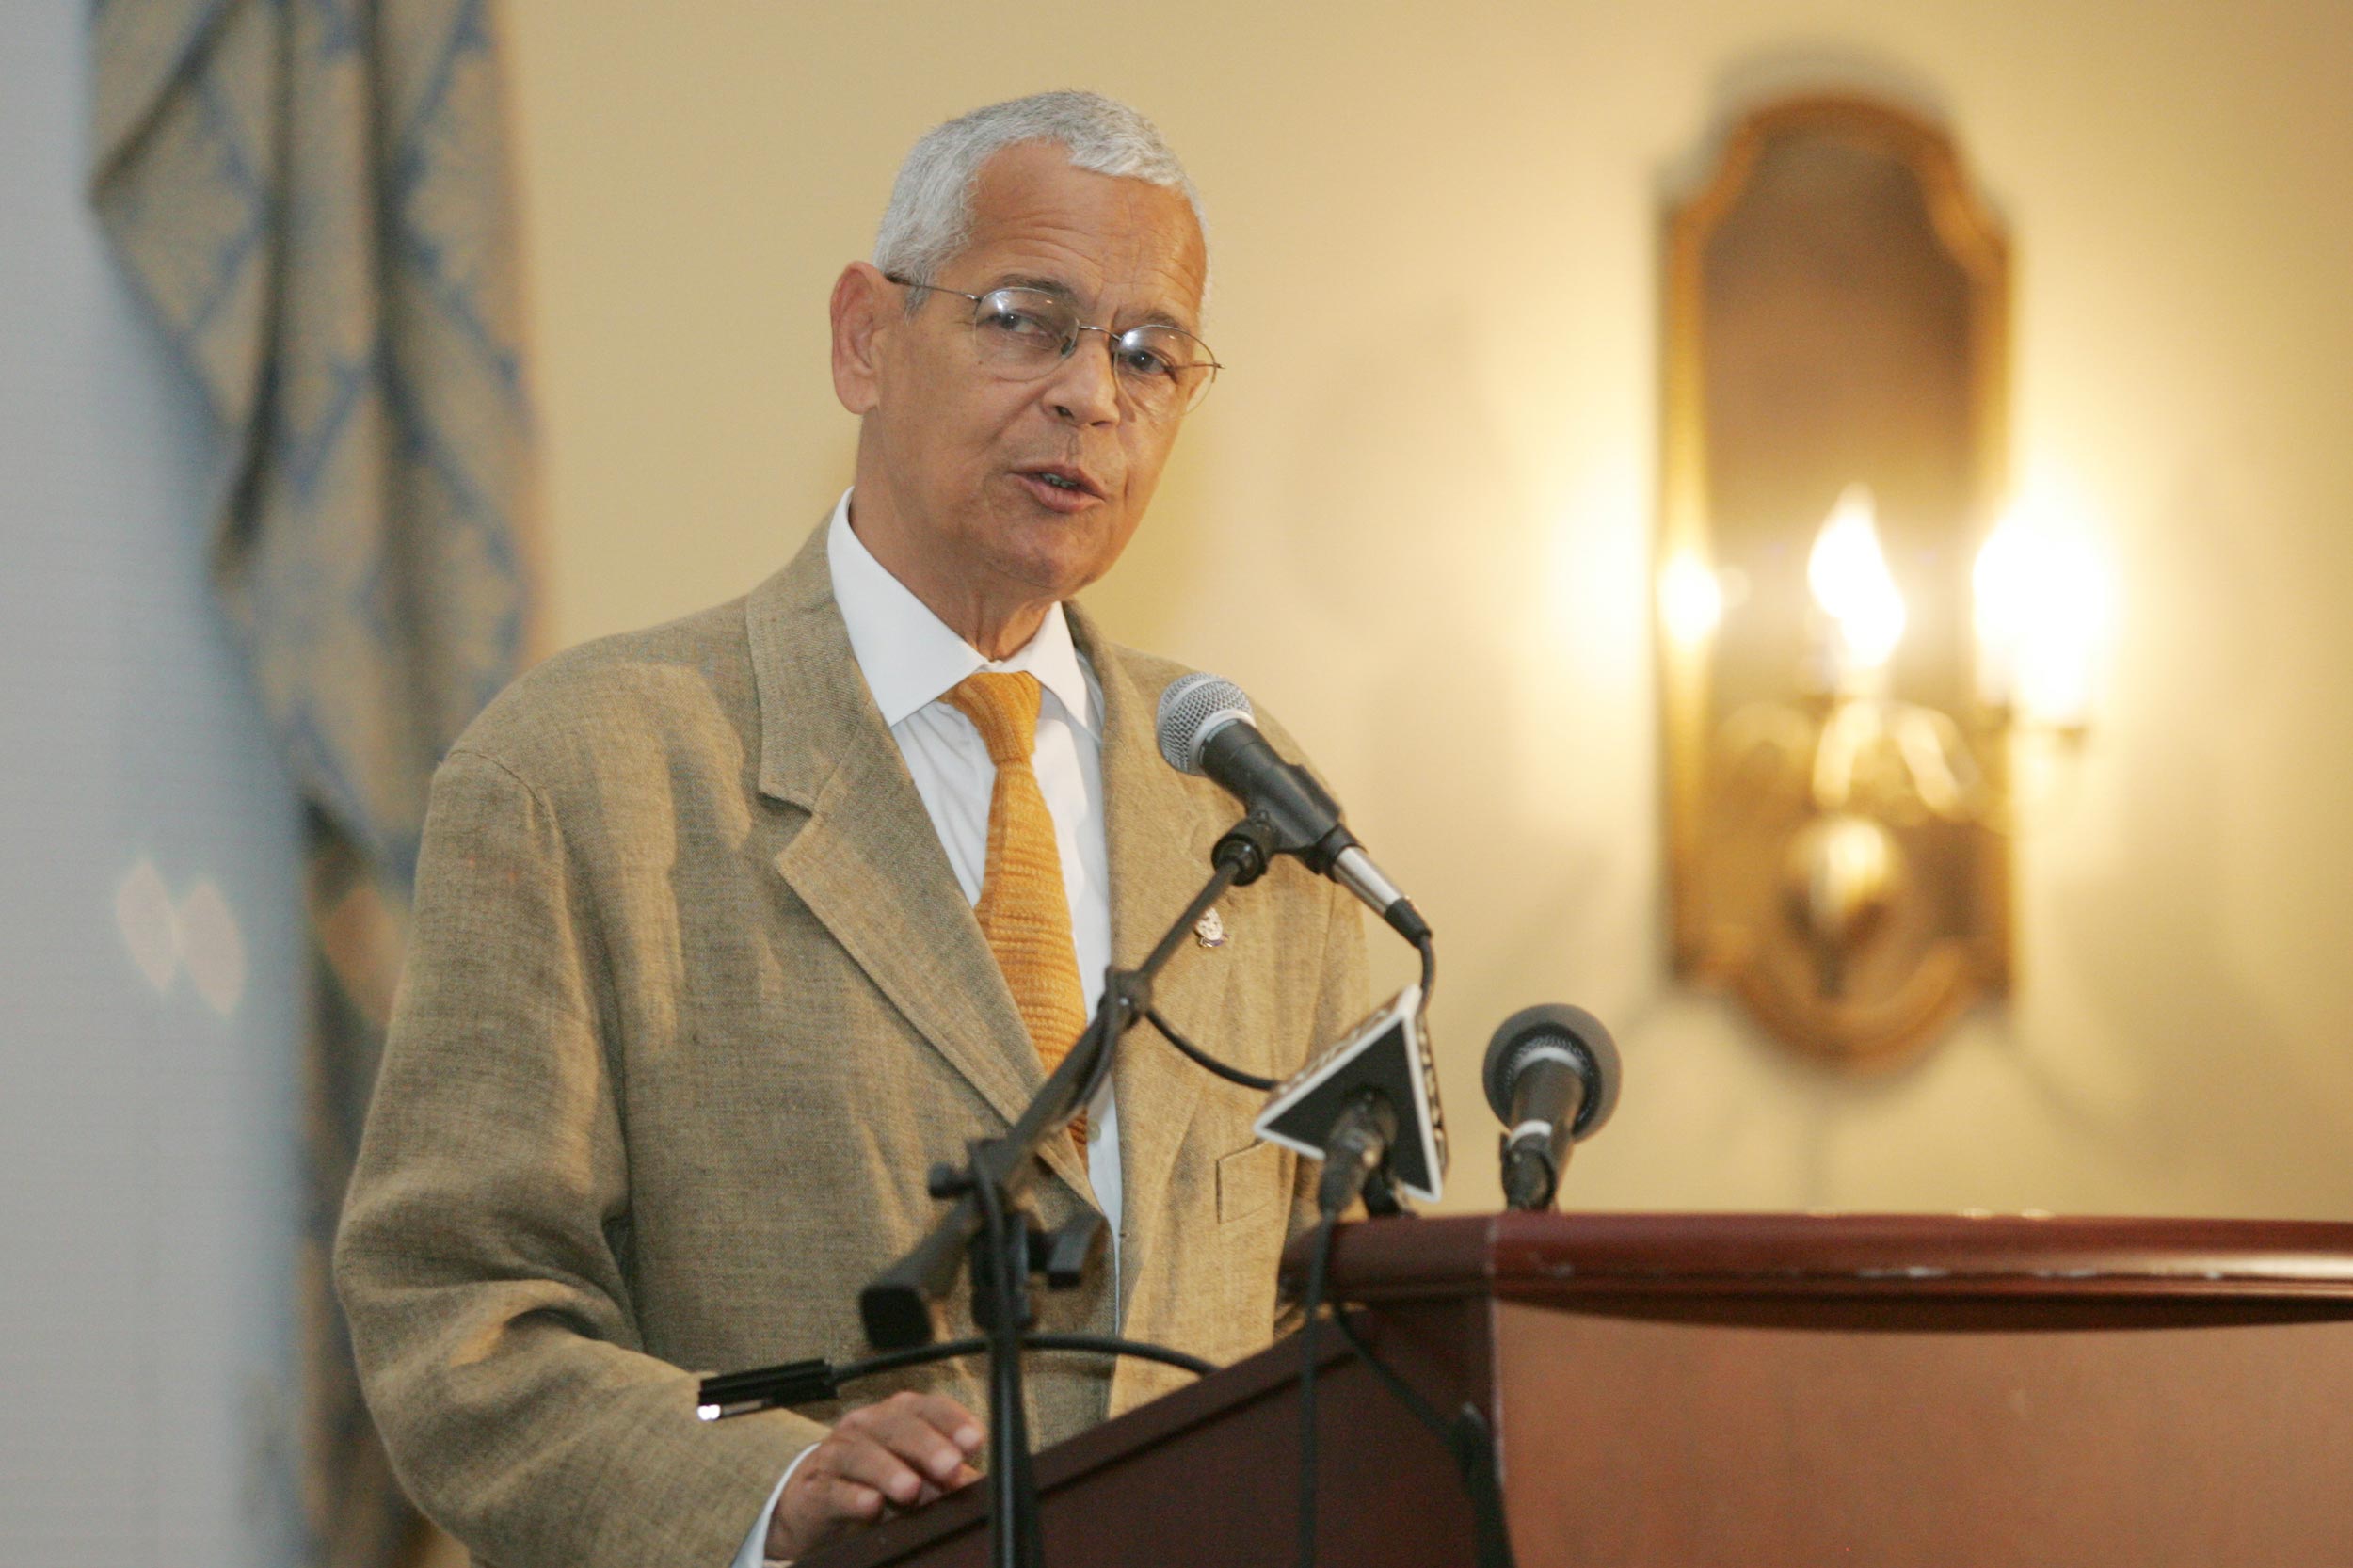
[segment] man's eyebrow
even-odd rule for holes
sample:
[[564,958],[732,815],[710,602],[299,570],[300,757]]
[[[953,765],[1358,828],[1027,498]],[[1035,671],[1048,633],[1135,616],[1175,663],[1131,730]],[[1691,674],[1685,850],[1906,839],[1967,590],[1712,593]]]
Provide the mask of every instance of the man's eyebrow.
[[991,288],[1018,288],[1046,294],[1075,302],[1077,297],[1075,291],[1066,283],[1055,279],[1037,275],[1011,274],[1000,276]]
[[1164,326],[1192,335],[1195,329],[1188,321],[1168,311],[1160,309],[1149,309],[1135,318],[1131,325],[1140,326]]

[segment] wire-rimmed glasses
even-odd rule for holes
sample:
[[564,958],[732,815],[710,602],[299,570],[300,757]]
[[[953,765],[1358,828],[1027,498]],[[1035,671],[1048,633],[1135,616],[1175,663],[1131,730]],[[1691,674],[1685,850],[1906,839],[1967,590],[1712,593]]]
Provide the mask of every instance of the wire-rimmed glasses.
[[1005,379],[1022,381],[1040,379],[1069,360],[1085,332],[1103,333],[1122,393],[1139,413],[1153,420],[1174,419],[1198,408],[1222,367],[1200,339],[1174,326],[1153,322],[1119,330],[1083,323],[1075,305],[1060,296],[1034,288],[1009,285],[978,295],[887,273],[888,280],[902,287],[928,290],[963,298],[973,304],[971,329],[981,365]]

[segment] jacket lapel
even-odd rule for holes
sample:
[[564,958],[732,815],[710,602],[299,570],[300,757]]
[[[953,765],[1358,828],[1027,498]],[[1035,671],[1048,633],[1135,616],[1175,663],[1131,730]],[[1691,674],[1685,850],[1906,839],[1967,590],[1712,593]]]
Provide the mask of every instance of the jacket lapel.
[[[825,528],[821,526],[791,563],[748,597],[746,616],[760,708],[760,792],[806,810],[808,818],[774,863],[785,881],[890,1002],[1010,1125],[1044,1080],[1015,1003],[858,668],[831,586]],[[1096,1201],[1080,1160],[1067,1140],[1052,1140],[1042,1152],[1050,1169],[1089,1203]]]
[[[1139,964],[1211,873],[1210,851],[1225,824],[1204,811],[1194,787],[1165,761],[1157,749],[1153,692],[1145,692],[1085,615],[1073,612],[1073,632],[1095,671],[1105,700],[1102,760],[1114,965],[1128,969]],[[1168,1178],[1207,1076],[1144,1025],[1134,1029],[1121,1044],[1113,1070],[1121,1147],[1123,1244],[1130,1256],[1151,1256],[1177,1242],[1167,1233],[1176,1220],[1164,1199]],[[1175,955],[1155,984],[1155,1003],[1178,1028],[1198,1027],[1220,1016],[1233,964],[1229,956],[1185,948]]]

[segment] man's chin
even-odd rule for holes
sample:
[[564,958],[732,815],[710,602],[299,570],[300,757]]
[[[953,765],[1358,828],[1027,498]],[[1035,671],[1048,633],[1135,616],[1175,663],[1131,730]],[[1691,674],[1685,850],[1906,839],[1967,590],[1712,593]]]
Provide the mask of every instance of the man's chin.
[[1101,529],[1055,527],[1076,520],[1059,519],[1023,530],[991,553],[991,566],[998,575],[1024,584],[1043,599],[1064,600],[1076,594],[1110,570],[1117,552],[1106,550]]

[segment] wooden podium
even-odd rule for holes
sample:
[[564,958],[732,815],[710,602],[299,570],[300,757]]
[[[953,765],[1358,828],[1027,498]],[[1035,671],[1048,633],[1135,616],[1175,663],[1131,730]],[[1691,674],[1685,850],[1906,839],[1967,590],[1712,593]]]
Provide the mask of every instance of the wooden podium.
[[[1510,1530],[1519,1568],[1767,1568],[1785,1564],[2341,1567],[2353,1561],[2353,1224],[1936,1217],[1510,1214],[1378,1222],[1340,1232],[1332,1274],[1383,1359],[1446,1411],[1475,1403],[1497,1434]],[[1048,1568],[1289,1567],[1296,1525],[1298,1343],[1281,1345],[1038,1456]],[[1471,1563],[1471,1515],[1450,1457],[1327,1329],[1321,1336],[1321,1561],[1345,1568]],[[978,1487],[824,1553],[808,1568],[984,1565],[986,1535]]]

